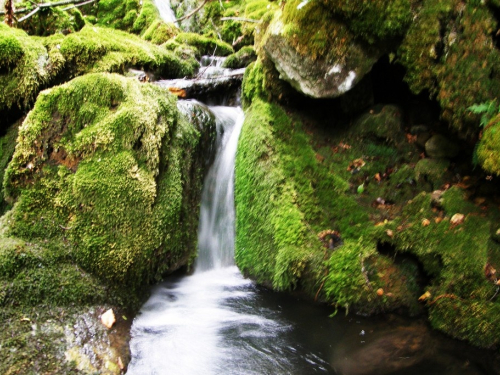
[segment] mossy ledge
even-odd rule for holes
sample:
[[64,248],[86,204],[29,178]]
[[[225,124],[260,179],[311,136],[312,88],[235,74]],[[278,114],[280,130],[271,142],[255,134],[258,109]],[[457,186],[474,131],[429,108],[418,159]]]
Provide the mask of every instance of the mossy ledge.
[[213,132],[213,122],[209,122],[205,129],[198,129],[179,116],[174,97],[159,87],[111,74],[89,74],[43,92],[20,129],[15,152],[5,174],[4,187],[7,198],[16,202],[10,215],[10,235],[32,240],[65,240],[71,248],[71,256],[79,266],[111,284],[127,285],[133,290],[191,262],[195,254],[198,204],[205,164],[200,150],[209,149],[210,136]]
[[[481,347],[492,348],[499,344],[500,324],[494,281],[485,276],[486,267],[498,268],[499,247],[490,237],[491,223],[497,221],[498,210],[485,211],[468,200],[467,193],[460,186],[454,186],[441,193],[438,204],[434,195],[425,192],[425,182],[417,179],[414,167],[418,157],[416,146],[397,137],[403,126],[394,105],[372,111],[363,116],[350,128],[324,134],[304,125],[294,110],[266,102],[261,98],[262,68],[257,64],[251,67],[243,93],[253,97],[247,108],[237,156],[235,196],[237,215],[236,262],[245,274],[276,289],[301,291],[346,310],[370,314],[395,310],[416,314],[427,309],[432,326],[454,337]],[[388,179],[368,184],[387,165],[393,166],[394,172]],[[367,163],[358,174],[349,172],[353,160],[363,160]],[[373,130],[387,132],[387,126],[392,128],[387,139],[373,137]],[[378,197],[385,197],[395,202],[381,207],[373,204]],[[464,221],[458,223],[452,220],[455,214],[461,214]],[[340,234],[341,241],[330,235],[335,231]],[[380,249],[388,249],[393,256],[388,256]],[[425,302],[417,301],[425,291]]]

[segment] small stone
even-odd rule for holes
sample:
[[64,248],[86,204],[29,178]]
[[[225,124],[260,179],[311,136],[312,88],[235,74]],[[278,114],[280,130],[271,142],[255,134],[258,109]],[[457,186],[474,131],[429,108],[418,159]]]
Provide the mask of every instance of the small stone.
[[378,296],[383,296],[384,294],[384,290],[381,288],[379,288],[376,293],[377,293]]
[[116,321],[116,319],[114,313],[112,309],[110,309],[101,315],[101,322],[106,328],[110,329]]
[[458,214],[454,214],[451,219],[450,222],[452,225],[458,225],[464,222],[465,216],[464,214],[456,213]]
[[422,222],[422,226],[426,227],[426,226],[430,225],[430,220],[426,219],[423,219]]

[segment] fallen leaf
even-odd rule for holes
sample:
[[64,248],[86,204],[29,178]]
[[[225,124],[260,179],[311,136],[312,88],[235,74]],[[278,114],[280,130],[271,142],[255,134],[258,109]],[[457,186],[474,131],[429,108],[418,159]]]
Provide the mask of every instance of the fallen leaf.
[[385,291],[381,288],[379,288],[376,293],[377,293],[378,296],[383,296],[384,292]]
[[386,234],[390,237],[392,238],[394,235],[393,231],[391,229],[387,229],[389,230],[386,230]]
[[424,301],[430,298],[431,297],[431,293],[428,291],[427,291],[417,299],[419,300],[417,301]]
[[426,227],[426,226],[430,225],[430,220],[426,219],[423,219],[422,222],[422,226]]
[[464,214],[457,213],[453,215],[450,221],[451,224],[454,225],[458,225],[464,222],[465,216]]
[[114,313],[112,309],[110,309],[101,315],[101,322],[106,328],[110,329],[116,321],[116,319]]

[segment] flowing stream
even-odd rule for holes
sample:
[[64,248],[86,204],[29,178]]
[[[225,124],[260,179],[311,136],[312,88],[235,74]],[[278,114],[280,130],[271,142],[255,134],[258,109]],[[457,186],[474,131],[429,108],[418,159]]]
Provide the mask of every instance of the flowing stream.
[[328,317],[331,310],[282,293],[271,292],[242,277],[234,263],[234,201],[233,196],[234,162],[238,138],[243,122],[243,113],[239,107],[211,107],[211,111],[216,115],[218,140],[215,160],[206,177],[202,197],[198,235],[199,254],[193,275],[173,277],[155,287],[150,298],[142,308],[132,325],[130,345],[132,356],[127,375],[193,375],[204,374],[209,375],[342,374],[346,375],[421,374],[491,374],[494,367],[482,352],[448,339],[430,330],[424,323],[388,315],[383,317],[367,319],[362,317],[340,315],[333,318]]

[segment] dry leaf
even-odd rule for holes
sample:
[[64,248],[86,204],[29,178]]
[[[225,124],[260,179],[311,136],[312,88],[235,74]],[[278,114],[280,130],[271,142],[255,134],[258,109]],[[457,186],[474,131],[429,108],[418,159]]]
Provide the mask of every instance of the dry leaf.
[[430,298],[431,297],[431,293],[428,291],[427,291],[417,299],[419,300],[417,301],[424,301]]
[[423,219],[422,222],[422,226],[426,227],[426,226],[430,225],[430,220],[426,219]]
[[453,215],[450,221],[452,225],[458,225],[464,222],[465,216],[466,215],[458,213]]

